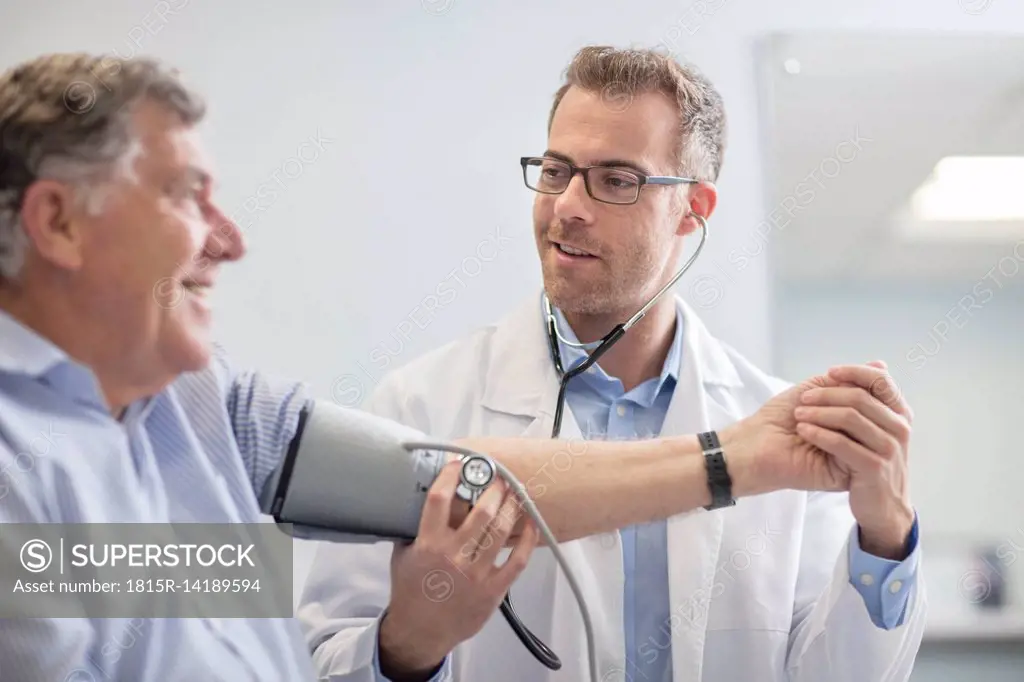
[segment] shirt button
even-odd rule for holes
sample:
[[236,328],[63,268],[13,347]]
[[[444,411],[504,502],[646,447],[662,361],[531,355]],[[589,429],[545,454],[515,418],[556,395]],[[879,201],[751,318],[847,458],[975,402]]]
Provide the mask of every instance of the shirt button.
[[874,580],[873,575],[865,573],[860,576],[860,581],[862,585],[869,586],[873,584]]
[[889,585],[889,590],[893,595],[899,592],[902,586],[902,582],[899,580],[895,580]]
[[619,405],[616,410],[619,417],[624,417],[626,413],[626,409],[624,405]]

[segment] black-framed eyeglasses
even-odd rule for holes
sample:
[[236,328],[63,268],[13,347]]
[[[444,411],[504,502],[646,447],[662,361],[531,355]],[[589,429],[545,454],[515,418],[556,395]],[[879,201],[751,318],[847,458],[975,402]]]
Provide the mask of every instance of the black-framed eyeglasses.
[[561,194],[566,190],[574,176],[578,173],[582,174],[587,192],[593,199],[605,203],[623,205],[633,204],[638,201],[641,189],[644,185],[675,185],[685,183],[699,183],[696,179],[672,176],[648,176],[631,169],[612,166],[594,166],[580,167],[562,160],[548,157],[521,157],[525,186],[537,192],[547,194]]

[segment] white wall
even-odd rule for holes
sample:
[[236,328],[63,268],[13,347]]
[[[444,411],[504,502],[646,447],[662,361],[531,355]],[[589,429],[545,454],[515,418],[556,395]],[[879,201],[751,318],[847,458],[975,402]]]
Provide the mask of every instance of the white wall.
[[[178,64],[211,98],[208,142],[221,167],[222,200],[246,229],[251,249],[247,261],[225,272],[218,296],[218,333],[240,362],[309,381],[318,395],[358,404],[385,368],[370,363],[371,354],[405,330],[404,348],[389,362],[390,368],[501,313],[539,282],[529,223],[530,195],[521,182],[517,157],[543,149],[546,114],[565,62],[582,43],[663,44],[700,64],[723,92],[731,119],[730,145],[721,182],[721,200],[704,260],[683,285],[701,306],[711,328],[764,366],[769,362],[767,263],[756,258],[741,272],[728,263],[727,253],[745,243],[763,217],[753,39],[764,31],[823,28],[1021,31],[1024,26],[1024,5],[998,0],[981,15],[966,14],[956,1],[734,0],[619,2],[416,0],[383,3],[312,1],[281,3],[110,0],[93,2],[6,0],[0,8],[0,66],[46,51],[76,49],[152,53]],[[455,300],[425,319],[422,303],[442,285],[456,287]],[[496,230],[504,237],[496,257],[478,266],[473,254],[488,255]],[[302,144],[318,136],[330,139],[318,154]],[[305,569],[305,554],[297,559],[297,580]],[[288,162],[299,153],[310,162]]]
[[1024,289],[1007,279],[1002,290],[991,279],[959,284],[880,285],[876,288],[828,286],[787,288],[778,292],[774,335],[779,373],[792,378],[806,377],[834,364],[883,359],[915,414],[912,457],[914,498],[936,533],[951,536],[971,536],[983,531],[997,537],[1014,534],[1024,523],[1024,506],[1019,491],[1024,488],[1024,384],[1024,353],[1020,352],[1024,331]]

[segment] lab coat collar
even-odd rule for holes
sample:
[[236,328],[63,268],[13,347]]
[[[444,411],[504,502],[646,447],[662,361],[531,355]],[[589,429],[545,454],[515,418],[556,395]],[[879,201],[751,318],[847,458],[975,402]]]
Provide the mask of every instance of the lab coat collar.
[[[543,292],[538,292],[501,319],[493,328],[493,352],[487,362],[482,403],[485,408],[500,412],[525,416],[553,415],[559,380],[551,359],[541,297]],[[676,304],[683,323],[682,359],[684,364],[693,362],[702,383],[706,386],[737,387],[742,385],[737,370],[722,347],[690,307],[676,295]]]

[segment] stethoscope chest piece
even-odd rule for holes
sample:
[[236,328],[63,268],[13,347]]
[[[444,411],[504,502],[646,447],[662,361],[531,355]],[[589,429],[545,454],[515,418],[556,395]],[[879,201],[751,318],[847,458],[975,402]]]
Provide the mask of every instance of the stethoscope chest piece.
[[477,455],[466,457],[463,461],[460,476],[460,482],[456,489],[456,496],[473,505],[494,480],[496,473],[495,465],[488,458]]

